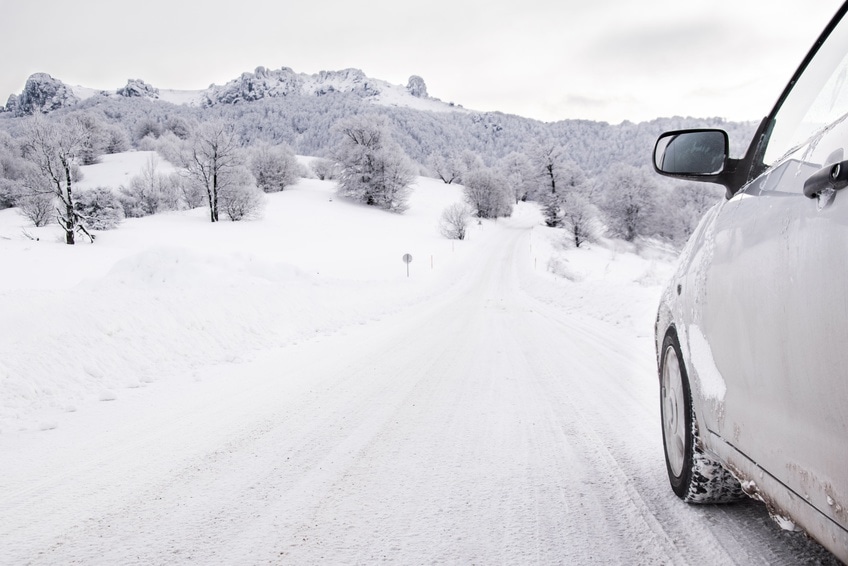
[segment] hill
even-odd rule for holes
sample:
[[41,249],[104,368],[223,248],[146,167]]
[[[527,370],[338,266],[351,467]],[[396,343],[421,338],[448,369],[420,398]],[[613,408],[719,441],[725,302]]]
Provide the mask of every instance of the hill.
[[260,67],[222,85],[213,85],[202,91],[178,91],[162,89],[135,78],[113,92],[68,85],[44,72],[30,76],[22,93],[11,96],[0,116],[0,127],[15,133],[17,119],[35,113],[88,111],[125,129],[135,148],[144,137],[170,131],[181,136],[182,123],[219,117],[237,124],[244,144],[262,141],[287,144],[300,155],[327,156],[334,143],[332,126],[341,119],[361,112],[385,115],[393,126],[394,135],[406,153],[426,170],[433,155],[453,155],[468,150],[478,154],[489,166],[513,152],[524,152],[529,145],[549,140],[562,146],[566,155],[592,177],[615,163],[646,167],[657,135],[672,128],[719,127],[729,131],[734,155],[743,153],[757,124],[729,122],[718,118],[660,118],[648,122],[611,125],[604,122],[570,120],[548,123],[499,112],[477,112],[452,102],[445,103],[429,94],[424,79],[413,75],[405,87],[368,77],[360,70],[325,71],[314,75],[300,74],[286,67],[273,71]]
[[[264,218],[250,222],[210,224],[202,208],[125,220],[119,229],[100,232],[94,245],[65,246],[56,225],[35,229],[14,209],[0,210],[0,263],[4,268],[0,292],[0,431],[54,428],[70,413],[100,401],[117,400],[141,388],[156,387],[160,395],[202,379],[218,365],[238,364],[263,351],[340,332],[415,305],[462,283],[464,264],[474,255],[486,254],[494,236],[504,230],[533,230],[533,256],[525,259],[537,269],[536,293],[550,303],[574,310],[574,316],[591,316],[648,334],[661,276],[669,267],[671,254],[657,251],[634,255],[635,248],[612,242],[578,250],[564,249],[561,232],[541,227],[537,206],[523,202],[511,219],[474,224],[467,241],[448,241],[437,233],[438,216],[446,206],[461,199],[461,188],[419,177],[405,215],[390,214],[336,197],[333,182],[302,178],[292,189],[268,195]],[[99,185],[116,186],[143,167],[147,155],[140,151],[109,156],[100,164],[82,168],[87,177]],[[413,255],[408,277],[402,257],[406,253]],[[572,290],[563,295],[563,284]]]

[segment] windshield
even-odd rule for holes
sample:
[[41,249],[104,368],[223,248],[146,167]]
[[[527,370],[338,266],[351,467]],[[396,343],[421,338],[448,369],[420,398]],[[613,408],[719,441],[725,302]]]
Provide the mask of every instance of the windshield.
[[826,127],[848,114],[848,22],[848,18],[843,18],[828,37],[792,89],[775,116],[772,132],[765,151],[763,163],[768,166],[773,165],[788,153],[802,145]]

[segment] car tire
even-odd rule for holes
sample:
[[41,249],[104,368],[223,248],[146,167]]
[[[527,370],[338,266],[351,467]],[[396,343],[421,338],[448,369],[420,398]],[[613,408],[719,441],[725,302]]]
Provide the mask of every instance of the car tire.
[[661,414],[664,450],[668,475],[672,489],[677,496],[689,503],[722,503],[735,501],[743,498],[744,494],[737,479],[720,464],[706,455],[699,435],[698,424],[692,403],[691,388],[676,332],[671,328],[665,336],[661,352],[659,369]]

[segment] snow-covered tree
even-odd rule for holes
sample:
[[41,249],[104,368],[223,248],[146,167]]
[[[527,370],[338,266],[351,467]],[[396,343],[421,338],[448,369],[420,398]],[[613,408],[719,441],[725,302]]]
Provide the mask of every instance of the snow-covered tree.
[[113,191],[107,187],[99,187],[91,190],[80,191],[74,205],[78,213],[82,217],[89,228],[97,230],[106,230],[116,228],[124,216],[120,201]]
[[226,216],[232,221],[248,220],[258,217],[265,203],[265,197],[263,191],[257,187],[253,175],[245,167],[240,167],[227,172],[228,182],[221,186],[218,194],[220,207]]
[[544,197],[550,194],[555,194],[559,191],[557,185],[560,181],[560,171],[561,165],[565,159],[563,149],[560,145],[553,141],[535,142],[529,149],[530,159],[538,179],[538,194],[537,199],[542,201]]
[[353,198],[363,203],[396,212],[405,210],[410,187],[416,176],[416,170],[404,153],[390,138],[389,125],[385,118],[377,115],[357,115],[341,121],[337,127],[341,139],[335,150],[336,158],[340,166],[339,195]]
[[104,121],[102,117],[92,112],[77,112],[70,115],[67,119],[76,121],[84,132],[82,146],[78,154],[78,165],[88,165],[97,163],[101,155],[105,152],[110,140],[109,129]]
[[504,177],[489,169],[480,169],[467,173],[464,180],[464,193],[467,201],[479,218],[489,218],[506,217],[512,215],[513,201],[508,184]]
[[527,200],[537,186],[537,180],[538,176],[534,173],[532,165],[529,159],[525,154],[518,152],[512,152],[498,162],[498,169],[502,175],[506,178],[513,193],[516,203]]
[[205,186],[200,182],[195,179],[189,177],[181,176],[175,173],[171,175],[170,179],[177,191],[184,205],[189,209],[195,209],[206,205],[207,198]]
[[722,200],[724,196],[724,190],[721,186],[702,183],[681,183],[675,182],[670,184],[665,192],[665,197],[658,200],[657,212],[666,220],[663,224],[663,230],[668,238],[679,243],[685,242],[694,231],[704,214],[713,206]]
[[266,143],[260,143],[251,148],[249,162],[251,171],[256,179],[257,186],[267,193],[281,191],[286,187],[295,183],[301,174],[301,167],[292,151],[283,145],[273,146]]
[[75,209],[74,176],[73,171],[80,153],[84,150],[88,132],[78,121],[70,117],[62,121],[50,120],[37,115],[28,119],[24,129],[22,148],[24,157],[34,165],[36,173],[26,179],[24,190],[26,195],[45,194],[52,194],[59,202],[57,219],[65,234],[65,242],[70,245],[74,245],[76,232],[82,232],[93,242],[93,238],[87,230],[83,220]]
[[586,242],[594,242],[601,234],[601,226],[598,219],[599,214],[595,206],[581,193],[576,193],[569,196],[568,205],[563,215],[562,224],[567,234],[567,237],[571,244],[578,248]]
[[128,151],[131,147],[130,137],[127,130],[121,126],[112,124],[105,127],[104,144],[103,150],[108,154],[113,154]]
[[564,215],[564,205],[565,197],[560,193],[542,193],[539,198],[546,226],[551,227],[556,227],[560,226]]
[[37,227],[45,226],[49,224],[53,221],[55,212],[55,196],[51,193],[19,193],[14,202],[20,213],[32,222]]
[[440,218],[439,228],[442,235],[449,239],[464,240],[467,234],[467,227],[470,221],[471,213],[467,206],[462,203],[455,203],[444,209]]
[[462,166],[461,176],[485,168],[485,164],[481,156],[477,153],[468,149],[466,149],[461,152],[460,156],[461,168]]
[[126,217],[141,217],[153,214],[163,210],[176,210],[179,206],[179,195],[172,176],[158,172],[159,158],[153,154],[148,160],[143,167],[139,175],[133,177],[127,187],[120,187],[120,200]]
[[656,200],[657,182],[654,175],[645,169],[621,164],[614,164],[597,181],[602,188],[599,206],[607,219],[607,226],[614,233],[628,241],[632,241],[639,235],[653,235],[657,229],[656,223],[657,218],[656,213],[657,204]]
[[339,172],[337,163],[330,159],[316,158],[310,164],[310,168],[315,175],[320,180],[334,180],[338,178]]
[[28,171],[34,166],[22,158],[20,144],[4,131],[0,131],[0,210],[16,206],[16,201],[20,195],[23,187],[23,180],[29,175]]
[[413,96],[419,98],[427,98],[427,88],[424,80],[421,76],[413,75],[408,78],[407,91]]
[[209,207],[211,222],[219,221],[219,191],[226,189],[228,185],[241,182],[242,176],[234,171],[244,166],[239,143],[232,124],[221,121],[203,122],[192,135],[182,160],[189,176],[204,187]]
[[451,184],[455,182],[460,182],[462,174],[465,168],[462,162],[459,158],[437,154],[430,157],[429,162],[429,166],[433,173],[446,184]]

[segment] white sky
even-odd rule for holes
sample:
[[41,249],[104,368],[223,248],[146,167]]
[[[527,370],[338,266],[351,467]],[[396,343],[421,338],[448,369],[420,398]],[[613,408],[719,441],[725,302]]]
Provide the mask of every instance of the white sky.
[[804,0],[789,8],[764,0],[435,0],[415,5],[397,0],[254,0],[191,2],[176,0],[41,0],[0,0],[0,104],[21,91],[29,74],[43,71],[69,84],[112,90],[124,86],[128,78],[139,78],[161,89],[201,89],[228,81],[261,65],[273,70],[285,66],[304,73],[356,67],[371,77],[405,85],[410,75],[422,75],[432,96],[478,110],[497,110],[543,120],[582,119],[637,122],[663,116],[723,117],[734,120],[758,119],[765,115],[809,47],[841,4],[841,0]]

